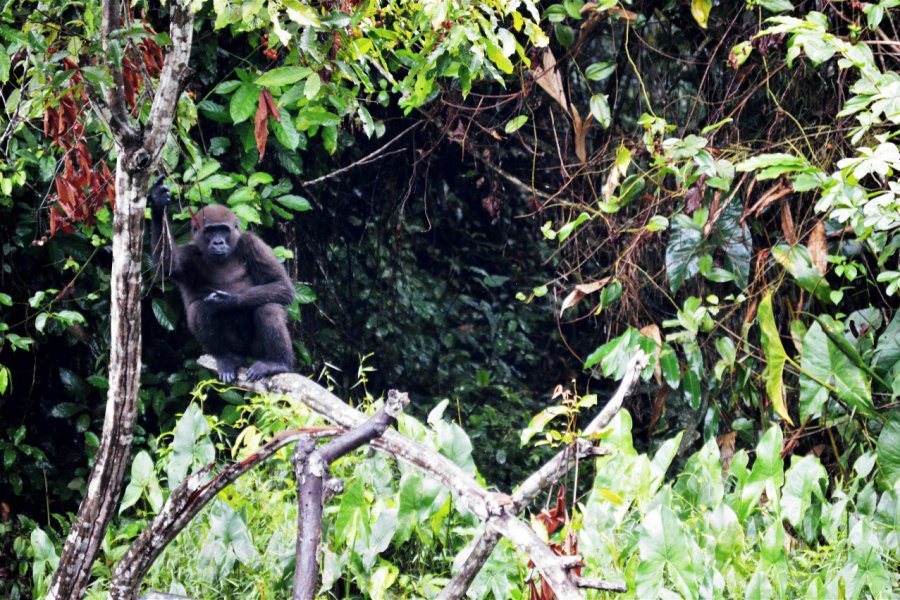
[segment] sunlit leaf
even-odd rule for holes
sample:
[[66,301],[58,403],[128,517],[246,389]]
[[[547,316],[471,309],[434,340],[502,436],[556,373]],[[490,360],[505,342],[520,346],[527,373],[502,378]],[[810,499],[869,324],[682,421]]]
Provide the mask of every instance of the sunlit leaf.
[[767,362],[765,374],[767,395],[775,410],[786,422],[793,425],[785,403],[783,380],[784,365],[787,359],[787,355],[781,342],[774,316],[772,306],[772,291],[768,291],[760,303],[757,312],[761,334],[761,343]]

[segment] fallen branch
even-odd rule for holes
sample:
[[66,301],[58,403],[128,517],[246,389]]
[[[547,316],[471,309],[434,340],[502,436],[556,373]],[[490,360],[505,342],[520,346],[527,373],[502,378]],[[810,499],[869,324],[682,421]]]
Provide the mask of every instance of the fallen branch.
[[[586,446],[590,444],[584,439],[579,439],[574,443],[565,447],[524,481],[512,495],[512,513],[517,514],[526,508],[542,491],[565,475],[579,459],[587,454]],[[490,556],[500,539],[499,533],[488,529],[473,544],[465,561],[438,597],[439,600],[457,600],[464,597],[475,578]],[[621,408],[626,398],[631,396],[643,370],[648,363],[648,357],[642,352],[638,352],[628,363],[624,376],[617,390],[604,407],[583,431],[582,436],[589,437],[608,425]]]
[[[542,577],[549,584],[559,600],[575,600],[584,598],[579,589],[568,577],[559,560],[528,525],[510,513],[511,498],[504,494],[490,494],[467,473],[443,455],[407,438],[398,432],[388,429],[381,438],[372,440],[371,446],[417,468],[435,479],[451,492],[459,503],[494,530],[511,541],[519,551],[531,558]],[[347,429],[357,428],[366,420],[366,416],[350,406],[316,383],[300,375],[289,373],[276,375],[261,382],[248,382],[242,369],[236,383],[243,388],[262,393],[284,394],[302,402],[330,421]],[[209,356],[203,356],[197,362],[205,367],[215,371],[215,360]]]
[[317,449],[314,436],[303,437],[296,445],[293,461],[297,480],[298,518],[293,596],[293,600],[313,600],[319,583],[320,551],[322,532],[321,522],[326,493],[333,495],[342,489],[341,481],[329,479],[330,466],[335,460],[380,437],[396,419],[409,402],[409,396],[391,389],[383,406],[369,419],[358,427],[345,433],[322,447]]
[[[155,560],[184,527],[222,490],[244,474],[270,457],[280,449],[302,438],[317,439],[340,434],[344,429],[337,427],[315,427],[282,432],[240,462],[228,464],[217,475],[209,477],[216,464],[211,464],[187,477],[171,494],[158,514],[118,562],[114,569],[109,592],[109,600],[132,600],[137,597],[141,583]],[[155,595],[148,598],[163,599],[166,595]]]

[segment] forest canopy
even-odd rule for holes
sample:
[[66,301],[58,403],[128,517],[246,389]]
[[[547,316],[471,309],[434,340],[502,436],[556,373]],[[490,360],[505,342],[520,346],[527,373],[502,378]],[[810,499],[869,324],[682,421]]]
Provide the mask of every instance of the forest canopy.
[[[15,0],[0,5],[0,267],[0,596],[12,598],[123,597],[152,590],[196,598],[291,596],[299,566],[297,435],[321,449],[369,419],[368,447],[325,461],[343,487],[321,505],[316,591],[324,597],[626,597],[887,598],[900,587],[900,149],[900,1],[745,0],[596,1],[212,0],[42,2]],[[173,234],[184,243],[199,210],[223,203],[283,262],[297,292],[287,310],[298,374],[268,383],[223,385],[190,334],[177,287],[152,266],[146,193],[158,176],[171,189]],[[145,566],[133,555],[168,515],[188,515]],[[211,490],[194,514],[182,491],[194,481]],[[488,542],[483,560],[465,584],[463,575]],[[549,464],[559,468],[532,488],[532,478]],[[401,451],[423,448],[420,464]],[[441,473],[468,482],[456,488]]]

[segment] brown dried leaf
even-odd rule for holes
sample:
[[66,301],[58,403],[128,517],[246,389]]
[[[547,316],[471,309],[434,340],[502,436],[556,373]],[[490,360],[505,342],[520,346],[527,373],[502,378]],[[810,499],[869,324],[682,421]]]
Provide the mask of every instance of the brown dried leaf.
[[280,122],[281,118],[280,114],[272,96],[268,89],[263,89],[260,95],[260,97],[264,99],[268,113],[268,115],[275,119],[275,121]]
[[828,254],[824,221],[818,220],[809,237],[807,244],[807,248],[811,257],[813,265],[817,268],[822,275],[825,275],[827,270],[827,258]]
[[259,161],[262,161],[265,151],[266,144],[269,132],[268,129],[268,111],[264,95],[261,93],[258,100],[258,106],[255,117],[254,135],[255,135],[256,146],[259,153]]
[[792,246],[796,244],[798,240],[792,216],[790,210],[789,202],[785,202],[782,204],[781,217],[781,226],[787,243]]
[[600,290],[610,281],[610,277],[605,277],[600,280],[593,282],[582,284],[578,284],[566,297],[561,304],[560,315],[566,310],[574,306],[584,298],[585,296]]
[[661,332],[659,328],[656,324],[650,324],[643,327],[639,330],[640,334],[653,340],[656,346],[654,351],[656,359],[654,362],[654,377],[659,385],[663,385],[664,383],[662,376],[659,357],[660,357],[662,342]]
[[533,77],[536,83],[555,100],[557,101],[566,113],[569,113],[569,106],[565,95],[561,77],[556,69],[556,60],[550,50],[545,50],[542,60],[542,65],[533,70]]
[[582,121],[579,113],[576,107],[572,104],[571,111],[575,143],[575,152],[580,161],[586,162],[586,136],[590,126],[591,119],[590,114],[586,121]]
[[736,442],[736,432],[728,432],[717,437],[717,442],[720,452],[720,460],[722,464],[722,469],[726,472],[730,469],[730,465],[735,452]]

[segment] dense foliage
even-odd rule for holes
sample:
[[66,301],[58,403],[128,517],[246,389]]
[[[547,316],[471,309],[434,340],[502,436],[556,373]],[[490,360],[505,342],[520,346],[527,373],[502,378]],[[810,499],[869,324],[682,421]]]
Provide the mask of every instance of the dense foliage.
[[[164,154],[164,174],[180,200],[175,218],[186,225],[191,207],[224,202],[274,246],[299,286],[292,312],[300,368],[368,406],[388,386],[409,390],[417,406],[400,427],[506,490],[533,469],[548,446],[568,441],[637,347],[653,355],[640,394],[603,437],[615,454],[580,472],[553,516],[565,525],[544,534],[561,543],[576,535],[587,573],[628,584],[632,596],[887,597],[899,584],[900,481],[900,182],[897,2],[796,1],[466,2],[199,0],[193,74]],[[99,4],[19,1],[0,8],[0,81],[4,105],[1,147],[0,438],[0,595],[40,595],[83,487],[104,411],[108,351],[111,170],[117,155],[104,124],[91,109],[86,85],[109,86],[108,73],[96,66]],[[141,417],[130,483],[92,593],[101,595],[111,565],[192,465],[239,456],[285,427],[310,423],[303,409],[233,391],[197,387],[209,374],[193,362],[200,349],[186,337],[179,301],[170,284],[147,279],[144,289],[145,338]],[[367,454],[341,463],[348,490],[326,512],[326,583],[334,596],[432,595],[444,583],[476,524],[431,482]],[[295,495],[286,463],[276,461],[237,483],[170,548],[148,583],[201,597],[278,597],[289,587]],[[146,119],[146,91],[160,71],[168,17],[155,3],[138,2],[114,44],[130,109]],[[504,598],[526,596],[528,568],[501,545],[472,591]]]

